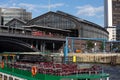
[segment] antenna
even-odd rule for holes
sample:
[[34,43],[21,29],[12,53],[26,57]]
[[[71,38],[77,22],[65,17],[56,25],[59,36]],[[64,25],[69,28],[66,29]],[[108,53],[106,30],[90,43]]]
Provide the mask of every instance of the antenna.
[[48,11],[50,11],[51,6],[50,5],[50,0],[49,1]]

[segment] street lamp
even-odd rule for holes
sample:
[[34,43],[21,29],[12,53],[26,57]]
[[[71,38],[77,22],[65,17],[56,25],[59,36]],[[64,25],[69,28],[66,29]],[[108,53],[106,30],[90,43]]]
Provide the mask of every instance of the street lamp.
[[97,43],[95,41],[94,46],[94,52],[96,52],[96,47]]
[[111,41],[111,53],[112,51],[113,43]]

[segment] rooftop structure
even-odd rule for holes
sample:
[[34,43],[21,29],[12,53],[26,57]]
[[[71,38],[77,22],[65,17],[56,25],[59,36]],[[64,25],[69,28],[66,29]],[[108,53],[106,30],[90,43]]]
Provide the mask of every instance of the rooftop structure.
[[86,20],[79,18],[64,12],[60,11],[55,12],[49,11],[51,12],[48,12],[33,19],[27,22],[27,24],[28,26],[35,25],[46,27],[55,28],[66,30],[71,30],[73,33],[74,34],[70,36],[75,37],[90,38],[106,38],[107,40],[108,36],[108,32],[102,27],[96,24]]
[[27,21],[31,19],[32,18],[32,14],[31,13],[26,11],[25,9],[19,8],[0,8],[0,24],[3,25],[4,25],[8,22],[14,18],[18,18],[24,21]]

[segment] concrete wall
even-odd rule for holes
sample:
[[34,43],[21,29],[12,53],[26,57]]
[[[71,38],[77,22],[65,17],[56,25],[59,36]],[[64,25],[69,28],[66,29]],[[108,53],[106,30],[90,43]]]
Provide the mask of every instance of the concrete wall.
[[77,62],[84,62],[95,63],[99,63],[112,64],[120,64],[120,54],[113,54],[115,53],[111,54],[109,54],[103,53],[105,54],[101,53],[98,54],[94,53],[85,54],[77,53],[70,53],[69,56],[77,56]]

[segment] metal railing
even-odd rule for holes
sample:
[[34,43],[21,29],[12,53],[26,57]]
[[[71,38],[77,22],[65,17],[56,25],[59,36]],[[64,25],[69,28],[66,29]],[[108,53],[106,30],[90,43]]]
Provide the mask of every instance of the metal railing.
[[52,40],[65,41],[65,37],[63,36],[50,36],[46,35],[42,36],[34,36],[31,34],[20,34],[12,33],[4,32],[0,32],[0,36],[12,37],[16,37],[27,38],[40,39]]

